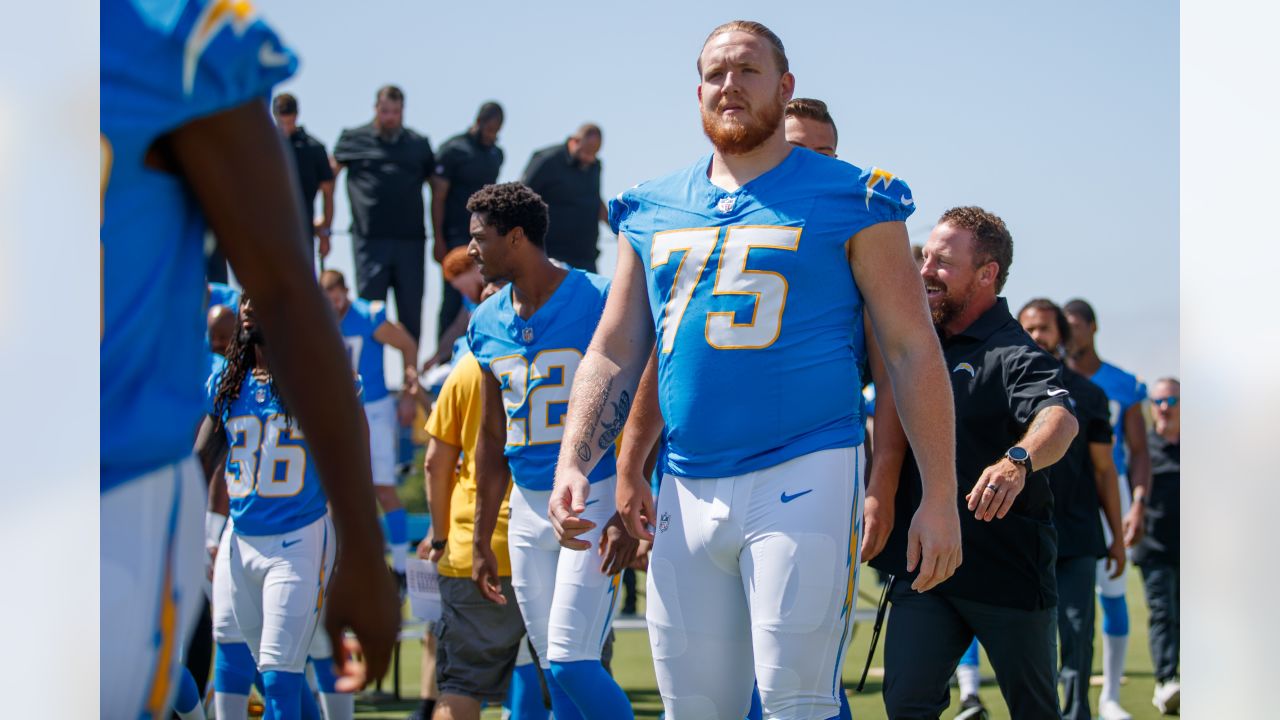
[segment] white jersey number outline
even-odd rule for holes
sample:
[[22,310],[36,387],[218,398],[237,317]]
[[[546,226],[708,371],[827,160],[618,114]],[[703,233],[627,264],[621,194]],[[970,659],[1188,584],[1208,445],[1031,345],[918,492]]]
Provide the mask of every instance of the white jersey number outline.
[[[724,229],[721,251],[711,288],[712,296],[744,295],[753,297],[751,321],[737,324],[732,311],[708,311],[705,322],[704,337],[710,347],[723,350],[762,349],[774,344],[779,335],[789,286],[784,275],[774,271],[747,269],[747,263],[751,249],[798,250],[802,228],[779,226],[732,226]],[[662,312],[661,324],[662,332],[661,353],[672,353],[683,317],[701,280],[706,265],[722,235],[721,228],[696,228],[655,233],[651,244],[650,269],[669,264],[674,253],[684,251],[672,280],[672,288]]]
[[[496,358],[490,362],[491,371],[501,384],[504,377],[508,380],[501,396],[508,419],[506,444],[511,447],[560,443],[563,437],[565,412],[561,414],[560,421],[552,423],[550,415],[552,404],[567,403],[574,377],[582,358],[582,352],[571,348],[543,350],[537,353],[531,363],[520,355],[510,355]],[[510,416],[528,400],[528,419]],[[561,382],[550,384],[553,370],[561,369]]]
[[[272,414],[266,421],[264,438],[264,425],[256,416],[248,415],[235,417],[227,421],[226,428],[232,439],[228,453],[225,475],[229,497],[247,497],[257,488],[258,496],[275,498],[295,496],[302,491],[307,459],[305,449],[295,444],[281,444],[281,440],[296,442],[304,439],[301,431],[288,425],[281,414]],[[280,462],[286,465],[278,480],[276,470]],[[238,472],[232,473],[233,464]]]

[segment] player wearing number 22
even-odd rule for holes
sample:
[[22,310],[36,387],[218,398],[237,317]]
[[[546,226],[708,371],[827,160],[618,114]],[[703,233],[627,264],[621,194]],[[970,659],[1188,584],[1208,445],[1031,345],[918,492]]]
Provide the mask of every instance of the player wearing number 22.
[[[486,374],[481,391],[483,422],[476,453],[478,494],[473,575],[489,598],[498,601],[501,595],[487,591],[487,572],[494,570],[490,538],[507,468],[513,481],[508,535],[513,589],[549,687],[555,718],[631,718],[627,698],[599,662],[616,603],[618,575],[604,575],[592,554],[562,551],[546,515],[570,392],[577,369],[598,322],[608,294],[609,281],[597,275],[552,264],[541,248],[547,225],[546,205],[534,191],[517,183],[487,186],[472,196],[467,207],[472,211],[470,251],[486,280],[508,279],[512,282],[478,306],[471,319],[467,336],[470,349]],[[611,451],[589,476],[601,499],[584,513],[596,523],[595,540],[613,514],[614,455]],[[499,442],[506,460],[504,467],[498,454]]]
[[[579,371],[551,503],[552,519],[567,544],[582,526],[576,515],[597,493],[582,481],[595,458],[601,423],[593,419],[635,389],[650,349],[656,344],[658,393],[666,437],[665,477],[655,510],[644,479],[618,476],[618,507],[631,534],[643,535],[650,524],[655,536],[648,574],[647,617],[658,685],[669,720],[742,717],[757,679],[765,717],[785,720],[835,718],[839,710],[840,670],[851,627],[858,560],[862,428],[857,334],[866,306],[894,386],[903,389],[898,407],[915,443],[930,448],[925,492],[935,498],[922,545],[930,567],[950,567],[960,539],[954,500],[954,439],[939,425],[950,397],[938,342],[930,326],[903,223],[915,207],[908,186],[888,171],[860,168],[786,143],[782,118],[794,85],[779,38],[760,23],[736,21],[715,29],[700,52],[698,93],[704,129],[716,149],[684,169],[624,192],[609,205],[610,224],[619,237],[619,259],[608,305]],[[644,524],[634,521],[628,495],[643,505]]]
[[[262,675],[268,716],[290,720],[301,717],[299,701],[309,649],[321,618],[326,584],[332,572],[336,548],[334,528],[327,514],[326,499],[306,441],[277,392],[263,352],[263,340],[249,297],[241,300],[239,332],[228,353],[230,363],[207,381],[206,419],[197,442],[200,456],[215,458],[226,452],[224,472],[232,528],[223,539],[217,561],[228,565],[229,593],[214,595],[230,597],[232,616]],[[361,381],[356,377],[357,396],[362,393]]]

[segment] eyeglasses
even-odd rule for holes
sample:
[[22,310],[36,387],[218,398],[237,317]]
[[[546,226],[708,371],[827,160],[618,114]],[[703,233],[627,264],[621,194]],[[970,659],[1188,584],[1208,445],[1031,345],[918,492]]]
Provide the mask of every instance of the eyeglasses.
[[1151,398],[1150,400],[1153,405],[1163,408],[1168,408],[1177,407],[1179,403],[1179,396],[1168,396],[1170,397],[1158,398]]

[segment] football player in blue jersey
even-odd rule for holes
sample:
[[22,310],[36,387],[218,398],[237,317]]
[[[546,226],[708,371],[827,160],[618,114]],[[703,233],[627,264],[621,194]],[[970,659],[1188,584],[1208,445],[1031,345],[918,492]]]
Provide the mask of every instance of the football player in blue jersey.
[[670,719],[740,717],[747,710],[754,676],[758,681],[765,717],[830,718],[837,716],[840,669],[851,622],[858,560],[861,426],[855,334],[866,302],[913,445],[924,454],[924,501],[911,526],[911,565],[922,570],[915,589],[925,590],[948,578],[961,561],[951,391],[903,223],[914,207],[909,188],[884,169],[865,170],[786,143],[782,116],[795,84],[780,39],[760,23],[736,21],[715,28],[700,51],[698,96],[704,128],[715,150],[684,170],[626,191],[610,205],[610,222],[619,235],[618,264],[608,303],[574,386],[549,512],[565,547],[586,548],[581,536],[597,527],[587,508],[598,490],[587,481],[621,423],[656,336],[659,393],[666,430],[665,486],[656,509],[656,538],[650,562],[648,620],[659,688]]
[[[1070,369],[1083,375],[1102,388],[1108,398],[1115,441],[1113,452],[1116,469],[1119,474],[1120,500],[1126,547],[1131,547],[1141,539],[1144,531],[1144,506],[1150,483],[1150,460],[1147,444],[1147,431],[1142,408],[1148,389],[1136,376],[1100,359],[1095,348],[1095,337],[1098,327],[1094,308],[1084,299],[1072,299],[1063,306],[1071,329],[1067,362]],[[1099,716],[1104,720],[1128,720],[1131,716],[1119,703],[1119,692],[1127,657],[1129,622],[1126,595],[1126,576],[1112,577],[1103,560],[1098,561],[1097,586],[1103,617],[1103,688],[1099,698]],[[1104,522],[1107,545],[1112,543],[1111,527]]]
[[[300,696],[305,684],[303,673],[323,604],[326,582],[332,571],[336,543],[310,447],[278,391],[265,350],[263,334],[249,296],[241,296],[239,330],[227,354],[227,367],[207,380],[207,415],[197,441],[197,452],[212,477],[225,468],[216,482],[225,484],[230,520],[219,553],[229,581],[214,591],[230,599],[234,622],[262,676],[268,717],[291,720],[300,717]],[[224,718],[240,717],[245,708],[223,705],[224,692],[220,687],[218,715]],[[231,693],[247,704],[247,686],[242,693]],[[220,644],[220,655],[230,649]]]
[[[254,294],[262,327],[277,341],[269,351],[282,391],[305,433],[316,442],[314,458],[333,497],[341,563],[330,587],[328,630],[336,640],[347,626],[357,631],[371,674],[384,671],[399,623],[393,581],[381,567],[382,541],[373,506],[365,439],[358,429],[358,402],[347,381],[351,375],[308,261],[295,183],[265,101],[273,85],[293,74],[297,61],[248,3],[205,0],[105,0],[101,6],[100,149],[102,300],[101,317],[101,568],[100,709],[103,716],[128,718],[165,713],[177,673],[177,643],[184,642],[201,594],[201,509],[204,490],[190,443],[200,419],[202,381],[208,365],[204,341],[204,235],[207,221],[245,288]],[[349,663],[347,683],[363,684],[358,664]]]
[[[470,251],[487,281],[506,279],[511,283],[478,306],[468,327],[468,346],[484,372],[480,395],[482,421],[476,449],[477,489],[472,577],[488,600],[506,603],[497,575],[498,567],[490,543],[509,476],[512,481],[508,537],[514,593],[549,686],[555,718],[632,718],[629,700],[601,663],[601,654],[615,608],[620,569],[633,560],[637,543],[624,532],[617,533],[599,563],[589,554],[562,551],[547,515],[571,385],[608,297],[608,280],[588,272],[558,267],[545,254],[543,243],[548,225],[548,207],[536,193],[518,182],[486,186],[471,196],[466,207],[472,213]],[[615,441],[626,415],[626,399],[608,415],[614,423],[601,443],[609,448],[604,460],[583,480],[594,483],[596,501],[581,514],[596,528],[586,536],[596,541],[607,523],[618,524],[613,502]]]
[[[387,319],[384,301],[351,300],[342,274],[335,270],[325,270],[320,277],[320,283],[337,317],[353,370],[361,376],[364,384],[364,409],[368,423],[373,479],[377,500],[384,514],[392,557],[392,568],[403,590],[408,544],[407,515],[396,492],[397,477],[395,472],[397,417],[406,412],[412,417],[415,394],[419,392],[417,365],[418,347],[416,341],[402,323]],[[400,351],[403,361],[403,393],[398,411],[396,398],[388,392],[384,376],[384,349],[388,344]]]

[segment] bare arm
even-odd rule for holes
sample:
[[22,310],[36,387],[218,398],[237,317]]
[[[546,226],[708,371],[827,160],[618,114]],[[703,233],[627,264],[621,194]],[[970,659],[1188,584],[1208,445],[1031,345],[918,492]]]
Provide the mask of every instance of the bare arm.
[[1120,577],[1126,562],[1123,524],[1121,514],[1118,473],[1114,464],[1112,443],[1103,443],[1089,442],[1088,447],[1094,470],[1094,479],[1101,506],[1111,532],[1112,542],[1108,552],[1112,569],[1111,578]]
[[450,324],[443,332],[438,342],[436,353],[425,362],[423,366],[424,371],[445,361],[450,353],[455,342],[466,333],[470,318],[470,314],[465,307],[460,307],[458,313]]
[[[432,540],[447,540],[450,528],[451,516],[451,494],[456,481],[456,471],[461,449],[433,436],[429,439],[425,453],[424,474],[426,497],[431,519],[431,527],[429,537],[424,544],[429,547]],[[444,551],[431,550],[428,559],[438,562]]]
[[507,423],[507,416],[502,404],[500,385],[491,372],[485,371],[480,391],[482,418],[475,451],[476,478],[475,529],[473,540],[473,579],[487,598],[496,603],[505,604],[497,574],[497,562],[492,550],[491,543],[503,497],[510,479],[509,467],[503,454]]
[[1144,508],[1146,498],[1150,492],[1152,481],[1150,457],[1147,442],[1147,431],[1142,411],[1141,402],[1132,405],[1126,410],[1123,417],[1125,441],[1129,452],[1128,469],[1128,477],[1132,494],[1132,501],[1128,516],[1124,520],[1126,527],[1125,537],[1127,545],[1131,546],[1140,540],[1145,531]]
[[864,506],[864,532],[860,555],[863,562],[869,561],[879,554],[893,529],[895,504],[900,475],[908,447],[907,440],[898,416],[890,379],[869,321],[864,315],[865,334],[869,364],[876,391],[876,421],[872,424],[871,443],[875,449],[875,459],[869,466],[866,499]]
[[[302,224],[299,191],[264,102],[257,99],[233,109],[194,121],[171,133],[162,144],[189,184],[237,277],[253,300],[265,336],[272,339],[264,346],[282,394],[307,438],[330,504],[338,539],[339,562],[331,583],[327,629],[335,646],[335,664],[344,669],[342,627],[350,625],[359,637],[371,675],[381,676],[387,666],[399,619],[394,585],[382,558],[383,543],[370,476],[369,445],[359,426],[363,413],[352,386],[348,360],[329,306],[317,285]],[[365,680],[353,665],[341,682],[345,689],[357,689]]]
[[636,397],[622,440],[618,459],[616,496],[617,510],[628,533],[637,539],[652,542],[653,536],[648,527],[656,523],[655,512],[649,479],[652,468],[651,459],[655,458],[657,447],[664,424],[660,411],[657,386],[657,361],[655,352],[651,353],[638,385]]
[[416,339],[412,337],[405,326],[399,322],[385,321],[373,332],[373,337],[377,342],[394,347],[401,353],[403,361],[404,383],[404,389],[409,392],[417,383],[417,367],[418,347]]
[[549,516],[562,545],[572,549],[585,550],[590,544],[575,537],[593,528],[595,524],[581,518],[589,490],[587,476],[605,452],[610,451],[629,413],[634,393],[653,343],[652,318],[647,301],[643,265],[628,241],[619,234],[617,268],[603,314],[579,368],[571,392],[556,473],[556,484],[549,504]]
[[[1049,467],[1062,458],[1078,431],[1078,423],[1070,410],[1062,406],[1054,405],[1042,409],[1035,414],[1027,431],[1017,444],[1029,453],[1032,467],[1037,470]],[[1017,495],[1025,488],[1026,472],[1023,466],[1003,457],[994,464],[986,468],[966,497],[970,509],[980,521],[1005,518]],[[990,485],[994,485],[993,492],[984,491]]]
[[[198,431],[195,447],[195,452],[201,464],[203,475],[208,483],[212,485],[215,477],[223,474],[228,447],[225,433],[218,422],[210,416],[205,416]],[[211,507],[213,497],[211,488]],[[222,514],[226,514],[226,510],[222,509]]]
[[607,207],[602,198],[599,203],[598,216],[599,222],[608,224],[609,220]]
[[447,244],[444,232],[444,224],[447,195],[450,187],[450,181],[439,175],[432,175],[428,182],[431,188],[431,217],[433,236],[433,256],[437,263],[441,263],[447,253]]
[[333,224],[335,180],[331,180],[320,183],[319,188],[321,192],[322,200],[322,214],[321,225],[325,228],[331,228]]
[[[922,593],[951,576],[961,561],[959,521],[956,500],[955,429],[954,403],[941,349],[930,318],[922,282],[910,250],[906,228],[902,222],[887,222],[869,226],[855,235],[848,244],[849,263],[856,281],[867,301],[867,311],[890,381],[883,389],[892,389],[896,409],[921,471],[923,497],[909,531],[907,568],[914,571],[918,558],[920,573],[912,587]],[[877,444],[884,417],[877,407]]]

